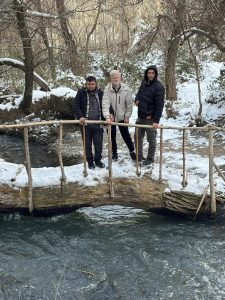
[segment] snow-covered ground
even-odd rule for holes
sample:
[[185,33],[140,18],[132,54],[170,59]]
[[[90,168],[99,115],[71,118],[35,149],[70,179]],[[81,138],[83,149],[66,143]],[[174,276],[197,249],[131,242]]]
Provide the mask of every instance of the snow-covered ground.
[[[187,135],[187,141],[188,145],[186,159],[187,179],[188,185],[182,189],[182,158],[181,145],[182,140],[181,132],[174,130],[164,130],[164,150],[163,179],[168,182],[168,189],[181,189],[201,194],[208,184],[208,163],[207,152],[208,142],[207,137],[200,133],[194,136],[189,132]],[[174,105],[175,110],[179,112],[177,119],[166,119],[165,112],[161,120],[161,124],[166,125],[181,126],[185,126],[198,111],[198,97],[197,84],[195,80],[191,79],[188,82],[178,84],[178,91],[179,99]],[[202,91],[203,107],[203,117],[209,121],[217,117],[225,114],[225,108],[219,108],[215,105],[211,105],[205,102],[210,92],[210,85],[219,75],[222,64],[213,62],[208,62],[203,66],[201,87]],[[8,185],[17,188],[23,187],[27,185],[27,176],[25,166],[13,164],[0,159],[0,183]],[[83,177],[83,164],[65,167],[67,182],[74,182],[86,185],[95,185],[104,181],[108,175],[108,169],[102,169],[88,170],[88,177]],[[60,167],[55,168],[32,168],[33,187],[41,187],[55,185],[59,185],[61,176]],[[113,177],[136,177],[136,168],[135,163],[130,160],[127,154],[119,149],[120,158],[118,162],[113,162]],[[62,87],[51,91],[55,95],[64,96],[75,96],[76,92],[70,89]],[[153,179],[157,180],[159,172],[158,155],[158,151],[155,166],[150,175],[148,168],[142,170],[142,175],[147,173]],[[221,178],[215,172],[215,177],[216,187],[218,191],[225,192],[225,185]],[[215,162],[219,165],[225,165],[223,149],[216,154]],[[43,96],[43,92],[39,91],[35,91],[33,101],[37,101]],[[130,122],[134,124],[137,117],[137,109],[135,106],[133,112]],[[147,143],[145,140],[144,147],[144,151],[147,151]],[[107,157],[102,160],[107,165]],[[130,130],[133,137],[134,128]],[[12,109],[9,106],[4,109]],[[200,152],[200,148],[206,150]]]
[[[61,99],[66,99],[70,97],[75,97],[77,92],[72,89],[65,87],[62,86],[51,90],[50,92],[46,92],[38,90],[34,90],[33,93],[32,102],[34,103],[45,97],[50,98],[51,94],[52,95],[59,97],[64,97]],[[16,98],[14,102],[8,102],[0,104],[0,110],[6,110],[17,109],[22,100],[22,97],[24,96],[19,96],[21,97]]]

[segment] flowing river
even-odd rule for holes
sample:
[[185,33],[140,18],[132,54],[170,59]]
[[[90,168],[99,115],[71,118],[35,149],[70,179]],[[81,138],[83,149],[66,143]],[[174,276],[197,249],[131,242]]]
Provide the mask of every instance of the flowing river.
[[0,215],[0,299],[101,299],[225,299],[225,256],[223,255],[225,247],[224,235],[225,229],[223,222],[196,222],[170,217],[163,217],[139,210],[116,206],[94,209],[88,208],[66,215],[47,218],[35,218],[17,215]]
[[[155,215],[141,210],[113,206],[100,208],[85,208],[70,214],[45,218],[37,218],[15,214],[0,214],[0,299],[61,299],[104,300],[179,299],[184,300],[203,299],[225,299],[225,241],[224,237],[225,227],[223,220],[198,222],[173,217]],[[32,158],[36,152],[36,159],[33,163],[39,166],[50,159],[41,150],[31,146]],[[22,151],[16,140],[15,144],[10,146],[6,143],[12,154],[16,146],[15,153],[19,154],[14,162],[22,162]],[[1,158],[6,159],[7,148],[3,157],[3,143],[1,139]],[[38,161],[41,156],[42,162]]]

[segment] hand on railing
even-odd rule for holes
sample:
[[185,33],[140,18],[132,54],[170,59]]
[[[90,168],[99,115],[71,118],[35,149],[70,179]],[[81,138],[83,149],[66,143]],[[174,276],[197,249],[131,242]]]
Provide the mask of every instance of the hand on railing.
[[129,118],[127,117],[124,118],[124,123],[129,123]]
[[106,123],[107,125],[111,125],[112,123],[113,121],[114,123],[114,117],[111,115],[110,115],[106,117]]
[[154,129],[156,129],[160,126],[159,125],[158,123],[153,123],[153,125],[152,125]]
[[80,125],[84,125],[86,120],[84,117],[81,117],[79,120]]

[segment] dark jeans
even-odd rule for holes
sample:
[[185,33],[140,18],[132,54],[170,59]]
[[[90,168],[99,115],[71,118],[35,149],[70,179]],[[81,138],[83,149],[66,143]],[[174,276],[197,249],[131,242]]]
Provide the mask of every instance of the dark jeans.
[[[136,151],[137,149],[137,143],[138,145],[138,160],[141,161],[143,154],[143,139],[145,135],[145,132],[147,135],[147,140],[149,144],[148,151],[147,159],[154,161],[155,154],[156,148],[156,140],[157,130],[152,128],[138,128],[138,130],[136,127],[135,134],[135,139]],[[154,122],[150,119],[144,119],[138,118],[136,122],[136,124],[148,125],[152,125],[153,123]],[[137,132],[138,132],[138,136],[137,137]]]
[[[85,126],[86,146],[86,160],[89,162],[93,162],[92,143],[94,144],[95,153],[94,158],[95,162],[99,161],[102,159],[102,155],[103,135],[103,128],[102,128],[98,125],[91,124],[86,126]],[[83,138],[83,126],[80,126],[80,128]]]
[[[122,137],[130,152],[133,152],[134,150],[134,144],[132,140],[129,132],[128,127],[120,126],[118,126],[119,129]],[[111,132],[112,146],[112,150],[113,154],[117,154],[117,150],[116,133],[116,126],[114,125],[113,124]],[[120,121],[119,123],[124,123],[124,121]]]

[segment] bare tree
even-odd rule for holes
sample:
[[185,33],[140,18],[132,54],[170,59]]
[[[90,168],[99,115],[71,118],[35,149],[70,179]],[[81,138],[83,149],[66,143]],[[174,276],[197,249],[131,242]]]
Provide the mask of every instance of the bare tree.
[[101,3],[102,5],[101,1],[99,1],[98,6],[98,8],[96,16],[94,20],[94,22],[91,29],[87,34],[85,47],[85,51],[84,66],[84,74],[86,74],[87,73],[88,61],[89,48],[89,44],[91,36],[94,32],[97,26],[98,21],[101,11]]
[[[51,72],[51,76],[54,81],[56,77],[56,72],[54,58],[54,53],[52,45],[49,41],[49,39],[46,30],[45,19],[46,18],[42,16],[44,15],[40,15],[40,33],[42,37],[44,43],[46,47],[48,54],[48,59]],[[36,4],[37,6],[38,12],[42,13],[42,5],[41,0],[36,0]]]
[[80,68],[78,61],[79,61],[78,54],[78,49],[77,44],[69,26],[65,3],[64,0],[56,0],[56,4],[61,28],[62,35],[66,46],[67,52],[69,59],[69,64],[71,69],[74,74],[79,74]]
[[14,9],[17,21],[17,24],[23,47],[24,58],[25,74],[25,87],[24,92],[23,99],[20,104],[20,106],[24,111],[28,110],[32,102],[33,83],[34,73],[33,53],[32,44],[32,40],[29,31],[27,27],[25,15],[26,8],[24,6],[23,2],[19,0],[13,0],[13,9]]

